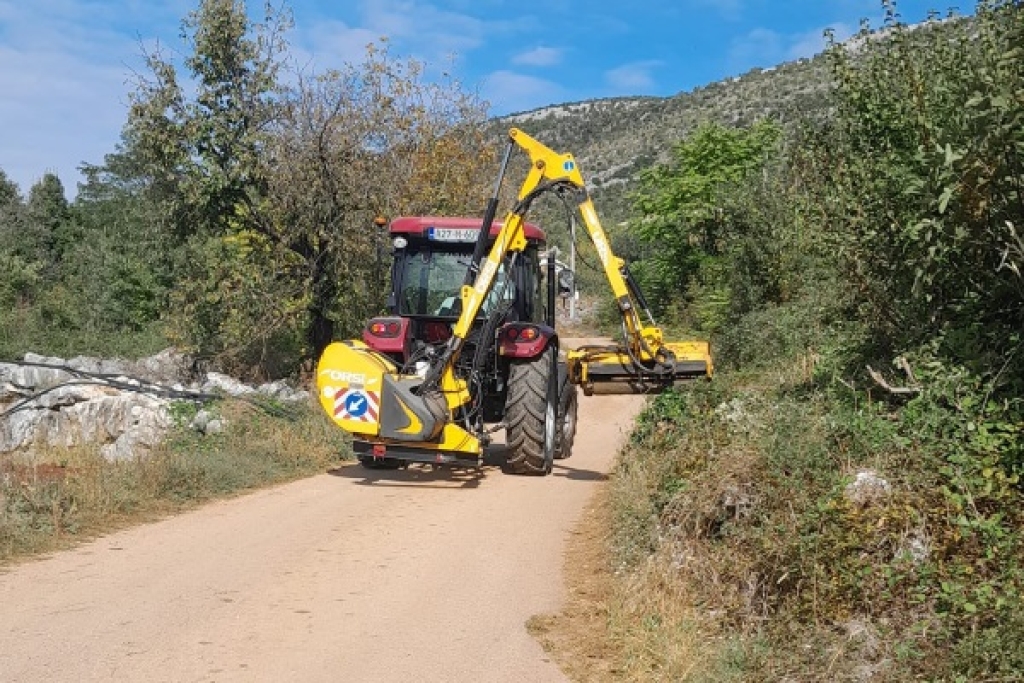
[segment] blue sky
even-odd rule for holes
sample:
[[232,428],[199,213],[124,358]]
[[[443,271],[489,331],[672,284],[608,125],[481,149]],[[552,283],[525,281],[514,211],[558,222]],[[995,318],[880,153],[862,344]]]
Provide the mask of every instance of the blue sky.
[[[822,49],[822,32],[831,26],[841,38],[855,32],[862,17],[879,23],[881,12],[879,0],[805,0],[773,2],[766,0],[543,0],[537,3],[506,0],[289,0],[296,24],[289,37],[295,59],[322,69],[361,59],[365,45],[387,35],[395,55],[417,57],[436,69],[450,67],[467,88],[477,89],[498,115],[581,99],[628,95],[670,95],[750,70],[813,54]],[[142,44],[181,49],[180,22],[199,0],[0,0],[0,168],[26,192],[46,172],[57,172],[71,196],[80,177],[76,169],[83,162],[100,163],[119,141],[132,74],[141,70]],[[905,21],[921,21],[931,7],[946,11],[950,1],[904,0],[898,4]],[[248,1],[253,17],[262,14],[262,0]]]

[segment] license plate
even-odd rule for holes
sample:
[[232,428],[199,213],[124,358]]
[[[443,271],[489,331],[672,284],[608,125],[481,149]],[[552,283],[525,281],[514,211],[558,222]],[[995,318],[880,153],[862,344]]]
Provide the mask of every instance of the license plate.
[[478,231],[474,230],[431,227],[428,231],[428,238],[435,241],[452,242],[475,242],[477,237]]

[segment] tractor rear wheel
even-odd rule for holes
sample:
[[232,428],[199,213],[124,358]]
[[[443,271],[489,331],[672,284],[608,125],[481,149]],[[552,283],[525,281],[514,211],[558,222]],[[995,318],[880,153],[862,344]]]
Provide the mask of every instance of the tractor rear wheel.
[[559,405],[555,459],[565,459],[571,456],[576,432],[578,415],[578,393],[576,385],[567,382],[562,388],[562,395],[559,400]]
[[545,352],[530,360],[516,360],[511,363],[505,412],[506,440],[508,451],[506,470],[516,474],[547,475],[550,471],[552,458],[547,450],[554,451],[556,439],[557,406],[549,398],[551,391],[550,382],[554,347],[549,347]]

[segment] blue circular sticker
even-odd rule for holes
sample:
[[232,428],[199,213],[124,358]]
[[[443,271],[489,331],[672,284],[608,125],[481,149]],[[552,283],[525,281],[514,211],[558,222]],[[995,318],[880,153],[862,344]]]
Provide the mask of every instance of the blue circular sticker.
[[367,397],[363,394],[358,392],[354,392],[349,394],[345,399],[345,411],[352,417],[357,418],[361,417],[367,412],[369,405]]

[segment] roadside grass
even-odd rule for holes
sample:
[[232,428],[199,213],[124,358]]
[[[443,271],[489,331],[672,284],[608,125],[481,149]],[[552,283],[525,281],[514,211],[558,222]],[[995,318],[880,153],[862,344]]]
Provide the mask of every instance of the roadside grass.
[[[985,389],[951,368],[922,365],[921,377],[930,390],[909,401],[893,402],[827,379],[813,363],[797,361],[747,372],[723,372],[712,382],[657,396],[641,415],[609,486],[612,531],[605,547],[611,575],[605,631],[618,681],[891,681],[1018,681],[1024,668],[1024,644],[1021,492],[1015,472],[1021,423],[1005,416],[996,421],[970,402]],[[876,471],[892,488],[869,503],[857,503],[843,493],[863,470]]]
[[[612,681],[718,682],[839,681],[930,681],[936,683],[1024,681],[1024,401],[1013,386],[954,363],[928,344],[905,354],[919,393],[894,396],[864,374],[866,340],[855,325],[819,325],[801,303],[746,317],[717,343],[723,363],[712,382],[692,384],[649,401],[595,506],[602,513],[590,516],[578,527],[566,560],[569,596],[561,613],[532,618],[528,627],[572,680],[590,683]],[[874,472],[889,485],[869,501],[858,501],[846,492],[859,473]]]
[[535,637],[571,680],[592,683],[610,683],[621,679],[621,672],[618,668],[616,645],[608,631],[609,606],[615,582],[608,556],[608,531],[611,527],[611,513],[606,483],[602,483],[593,500],[594,506],[586,510],[582,520],[571,533],[566,550],[565,558],[568,599],[563,609],[556,613],[534,615],[527,623],[527,630]]
[[228,424],[224,433],[203,436],[185,427],[195,408],[190,404],[176,404],[174,413],[178,423],[164,443],[144,456],[114,463],[103,458],[96,447],[48,448],[32,455],[0,461],[0,565],[57,550],[111,531],[196,507],[205,502],[323,472],[351,452],[341,432],[310,406],[286,410],[268,403],[268,411],[240,401],[224,401],[213,407]]

